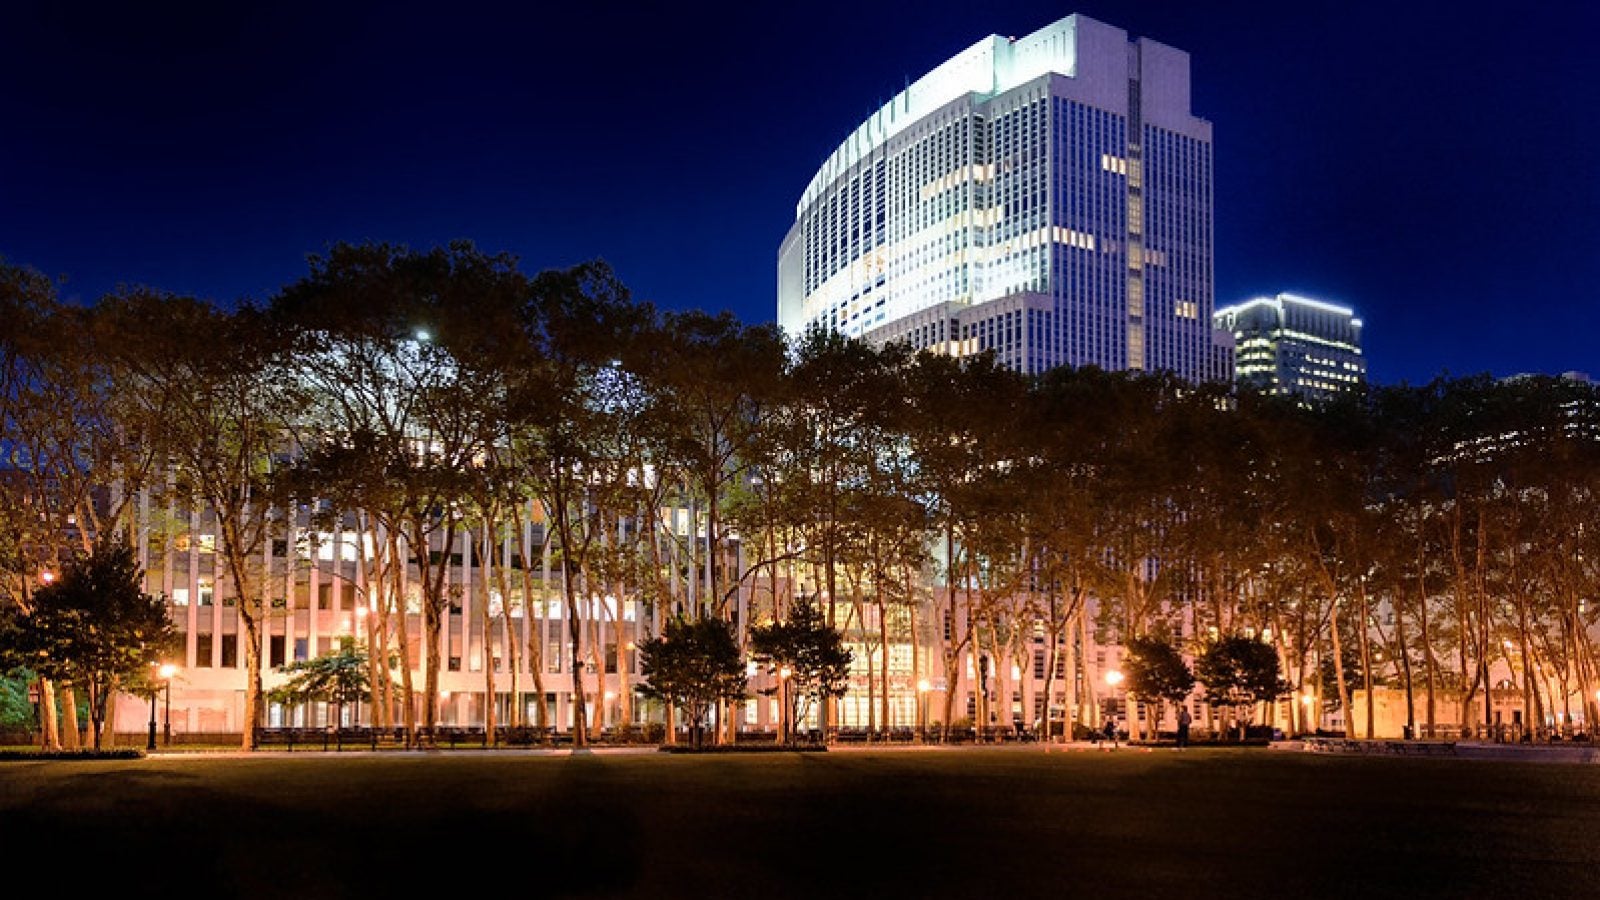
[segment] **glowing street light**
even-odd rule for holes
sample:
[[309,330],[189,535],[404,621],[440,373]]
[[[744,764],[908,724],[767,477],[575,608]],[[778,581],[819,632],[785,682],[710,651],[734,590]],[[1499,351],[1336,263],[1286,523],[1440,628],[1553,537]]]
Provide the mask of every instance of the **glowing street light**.
[[918,715],[920,738],[925,744],[927,740],[927,723],[928,701],[927,696],[931,688],[930,681],[925,677],[919,679],[916,684],[918,707]]
[[163,683],[164,704],[163,715],[163,747],[170,746],[171,740],[170,707],[170,697],[171,681],[179,669],[175,664],[166,663],[159,666],[159,675]]
[[164,681],[167,701],[167,740],[170,744],[170,679],[177,669],[173,664],[162,664],[156,661],[151,661],[150,713],[148,725],[147,751],[154,751],[156,747],[156,705],[158,696],[163,688],[155,686],[157,681]]
[[1123,674],[1117,670],[1111,670],[1106,672],[1104,678],[1107,684],[1115,689],[1124,679]]

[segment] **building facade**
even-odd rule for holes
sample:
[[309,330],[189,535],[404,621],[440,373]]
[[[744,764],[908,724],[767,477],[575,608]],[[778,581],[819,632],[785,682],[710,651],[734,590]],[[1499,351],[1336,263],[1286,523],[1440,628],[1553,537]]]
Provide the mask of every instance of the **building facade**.
[[[573,668],[592,733],[666,722],[663,708],[636,693],[643,679],[637,645],[660,632],[666,610],[633,592],[584,591],[577,603],[579,642],[574,648],[560,566],[536,503],[516,521],[460,529],[449,545],[435,539],[429,555],[445,567],[436,722],[449,727],[543,721],[556,732],[571,732],[578,707]],[[1103,690],[1104,673],[1118,666],[1120,648],[1101,642],[1083,614],[1070,634],[1019,636],[1004,655],[966,645],[948,668],[942,648],[964,630],[973,602],[962,593],[941,630],[936,610],[841,602],[841,629],[853,656],[848,691],[835,705],[830,724],[845,729],[936,729],[944,722],[947,694],[952,723],[979,724],[980,709],[996,727],[1098,722],[1114,699]],[[392,544],[381,528],[354,512],[335,518],[306,507],[284,511],[259,556],[267,607],[261,621],[262,681],[267,692],[289,680],[282,667],[336,652],[344,641],[393,650],[395,695],[388,721],[400,723],[399,669],[410,670],[417,721],[424,719],[420,689],[430,664],[423,650],[423,590],[414,554],[398,543],[409,564],[394,568],[386,585],[378,579]],[[174,656],[159,660],[176,668],[160,704],[138,694],[119,694],[113,728],[124,735],[142,735],[147,713],[179,740],[245,730],[246,636],[212,512],[160,491],[141,491],[134,502],[138,524],[136,546],[148,593],[166,598],[180,640]],[[789,603],[797,593],[813,594],[800,568],[777,579],[743,576],[737,543],[716,547],[708,564],[703,530],[689,508],[658,509],[655,533],[666,547],[673,593],[692,604],[696,594],[710,595],[710,572],[736,581],[731,600],[734,623],[758,622],[775,596]],[[285,703],[268,700],[261,724],[270,727],[316,728],[378,724],[381,716],[368,704]],[[778,726],[777,675],[750,666],[750,694],[720,723],[742,731],[774,731]],[[622,522],[619,533],[631,541],[641,537],[645,522]],[[380,627],[377,611],[386,604],[395,610]],[[818,725],[815,708],[801,725]]]
[[1344,393],[1359,390],[1366,384],[1367,366],[1361,347],[1362,321],[1348,308],[1293,294],[1281,293],[1274,297],[1259,297],[1215,311],[1216,327],[1231,333],[1235,346],[1235,368],[1237,380],[1271,394],[1295,396],[1310,402],[1322,402]]
[[1190,67],[1187,53],[1075,14],[1022,38],[986,37],[917,80],[859,126],[822,165],[797,203],[796,221],[779,248],[778,319],[791,334],[815,325],[881,343],[897,341],[956,355],[992,350],[1003,364],[1030,374],[1063,365],[1174,372],[1192,381],[1231,379],[1229,337],[1214,330],[1214,198],[1211,124],[1190,113]]

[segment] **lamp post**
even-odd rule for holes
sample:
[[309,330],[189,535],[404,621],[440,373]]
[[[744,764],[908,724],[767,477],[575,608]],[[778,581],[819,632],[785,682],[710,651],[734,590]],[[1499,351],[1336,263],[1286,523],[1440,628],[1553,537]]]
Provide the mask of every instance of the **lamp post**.
[[150,670],[149,694],[150,702],[146,750],[153,751],[157,748],[156,739],[157,720],[156,716],[157,708],[157,702],[160,692],[158,681],[162,670],[159,661],[152,660],[149,664]]
[[[152,686],[150,692],[150,712],[148,726],[147,751],[154,751],[156,747],[156,704],[159,693],[158,689]],[[152,664],[153,669],[155,664]]]
[[171,742],[170,706],[170,695],[171,681],[178,669],[176,665],[168,663],[161,666],[159,671],[163,684],[164,699],[163,720],[163,747],[169,747]]
[[[1124,675],[1118,670],[1113,669],[1105,672],[1104,679],[1110,690],[1115,691],[1124,679]],[[1112,723],[1111,738],[1115,747],[1116,729],[1114,722],[1115,717],[1111,707],[1108,703],[1107,710],[1107,717]],[[1132,736],[1131,727],[1131,714],[1130,717],[1130,740]]]
[[919,738],[923,743],[927,743],[927,696],[930,689],[930,681],[926,678],[920,678],[917,683],[917,694],[919,729]]
[[788,741],[794,741],[797,737],[799,723],[793,718],[794,704],[790,702],[789,687],[789,679],[792,673],[788,665],[780,666],[778,673],[780,680],[779,684],[780,712],[783,722],[787,724],[781,729]]

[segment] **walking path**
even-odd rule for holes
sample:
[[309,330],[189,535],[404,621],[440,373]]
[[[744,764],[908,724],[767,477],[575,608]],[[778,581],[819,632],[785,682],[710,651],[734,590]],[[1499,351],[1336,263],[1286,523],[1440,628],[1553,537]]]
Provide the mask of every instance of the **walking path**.
[[1312,739],[1273,742],[1273,749],[1306,752],[1368,755],[1441,756],[1467,759],[1572,763],[1600,763],[1600,747],[1585,743],[1533,744],[1496,742],[1475,740],[1449,741],[1428,741]]

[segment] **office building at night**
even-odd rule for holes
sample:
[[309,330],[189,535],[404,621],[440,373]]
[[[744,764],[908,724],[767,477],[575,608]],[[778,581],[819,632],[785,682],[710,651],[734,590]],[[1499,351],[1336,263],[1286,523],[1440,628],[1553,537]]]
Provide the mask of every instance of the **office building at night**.
[[1216,326],[1233,334],[1237,380],[1271,394],[1295,396],[1309,402],[1322,402],[1342,393],[1358,390],[1366,383],[1366,361],[1361,348],[1362,321],[1348,308],[1284,292],[1274,297],[1259,297],[1215,311]]
[[1214,207],[1212,126],[1190,113],[1190,67],[1187,53],[1075,14],[1019,39],[990,35],[915,81],[865,121],[826,159],[798,200],[795,222],[778,251],[778,321],[791,335],[816,325],[879,343],[901,341],[958,356],[992,350],[1003,364],[1030,374],[1063,365],[1173,372],[1192,381],[1231,379],[1231,341],[1214,329]]

